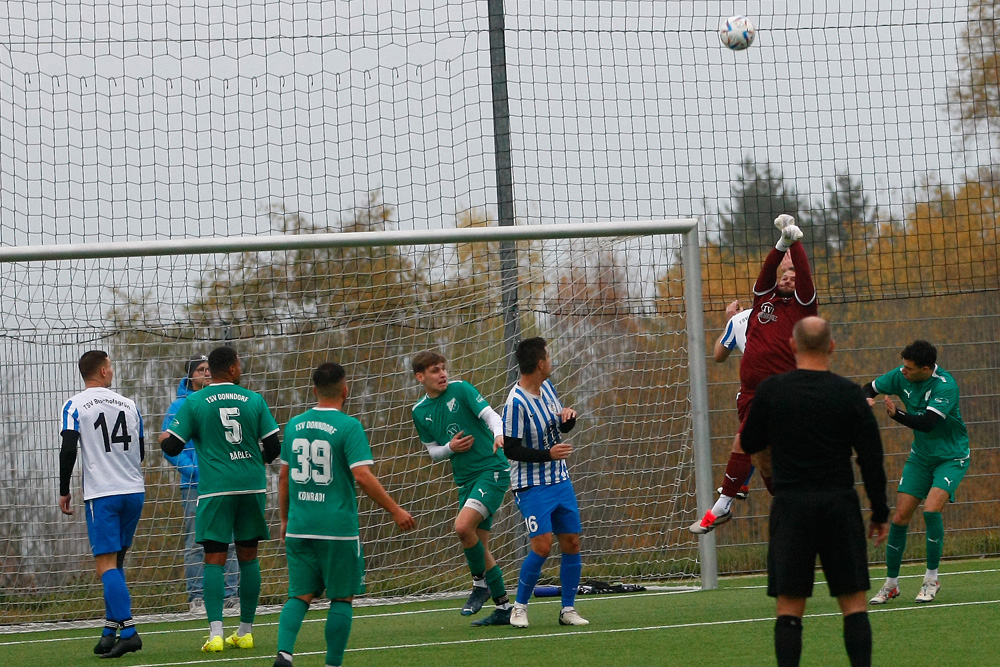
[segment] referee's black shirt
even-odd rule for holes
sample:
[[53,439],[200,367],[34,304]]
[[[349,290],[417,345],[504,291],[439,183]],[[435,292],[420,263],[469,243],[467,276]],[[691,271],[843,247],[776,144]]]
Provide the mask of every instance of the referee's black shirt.
[[855,453],[872,511],[871,522],[886,523],[889,513],[886,496],[886,476],[883,466],[883,451],[877,423],[860,386],[829,371],[796,370],[768,378],[758,386],[740,439],[744,451],[751,454],[759,452],[770,446],[775,494],[834,489],[852,488],[855,480],[851,464],[852,449]]

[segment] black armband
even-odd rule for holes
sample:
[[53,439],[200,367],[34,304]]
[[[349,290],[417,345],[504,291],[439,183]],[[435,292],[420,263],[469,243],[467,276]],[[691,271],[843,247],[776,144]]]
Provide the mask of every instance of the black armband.
[[861,386],[862,390],[864,394],[867,399],[874,399],[878,394],[873,385],[873,382],[869,382]]
[[72,472],[76,462],[79,437],[79,433],[75,431],[67,430],[62,431],[62,443],[59,456],[60,472],[60,478],[59,493],[61,497],[70,494],[70,483]]
[[139,437],[140,462],[144,461],[145,457],[145,448],[144,437]]
[[265,437],[262,441],[263,449],[263,456],[265,463],[270,463],[276,459],[280,454],[281,446],[277,431]]
[[575,417],[571,419],[560,423],[559,428],[560,433],[567,433],[573,429],[576,423],[576,419]]
[[542,463],[552,461],[549,450],[539,450],[526,447],[522,444],[522,438],[516,438],[505,435],[503,448],[505,456],[510,460],[532,463]]
[[890,417],[895,421],[909,428],[926,433],[932,430],[935,425],[943,419],[940,415],[932,411],[927,411],[921,415],[912,415],[896,409],[895,413]]
[[161,443],[161,448],[164,453],[171,456],[177,456],[184,450],[185,443],[172,433],[170,433]]

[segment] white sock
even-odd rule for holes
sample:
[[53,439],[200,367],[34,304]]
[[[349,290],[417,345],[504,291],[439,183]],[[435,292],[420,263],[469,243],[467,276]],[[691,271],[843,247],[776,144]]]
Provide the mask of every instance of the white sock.
[[728,513],[735,498],[724,495],[721,495],[712,508],[712,514],[717,517]]
[[938,570],[936,569],[930,570],[932,569],[927,569],[924,577],[924,581],[932,583],[938,581]]
[[473,587],[488,588],[485,578],[479,578],[479,579],[473,578]]
[[898,587],[898,578],[887,578],[885,584],[890,589]]
[[566,606],[562,607],[561,612],[565,612],[574,611],[576,607],[570,606]]
[[223,621],[211,621],[210,624],[210,636],[213,637],[217,636],[222,637],[223,635]]
[[252,623],[247,623],[241,622],[237,631],[237,635],[241,637],[252,632]]

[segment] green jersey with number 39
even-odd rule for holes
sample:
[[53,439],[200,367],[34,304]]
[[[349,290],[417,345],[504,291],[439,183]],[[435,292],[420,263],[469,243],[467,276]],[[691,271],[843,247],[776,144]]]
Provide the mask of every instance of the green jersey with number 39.
[[202,497],[266,492],[266,476],[260,440],[280,429],[261,395],[231,383],[219,383],[210,385],[188,396],[167,431],[185,443],[194,438],[199,470],[198,496]]
[[361,424],[358,420],[332,408],[313,408],[290,420],[285,430],[281,451],[281,461],[289,466],[288,477],[289,508],[286,536],[315,539],[353,538],[359,535],[357,498],[352,467],[373,464],[373,457],[367,437]]

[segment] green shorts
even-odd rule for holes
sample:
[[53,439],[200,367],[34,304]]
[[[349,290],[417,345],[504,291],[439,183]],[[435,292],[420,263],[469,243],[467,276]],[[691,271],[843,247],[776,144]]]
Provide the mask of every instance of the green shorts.
[[332,599],[348,598],[365,592],[363,549],[358,538],[334,539],[329,540],[286,537],[286,554],[289,572],[288,597],[295,597],[312,594],[319,596],[325,589],[327,598]]
[[471,482],[459,487],[459,502],[460,508],[471,507],[479,512],[485,518],[478,524],[477,529],[489,531],[492,525],[493,516],[502,504],[506,493],[511,484],[508,470],[485,472]]
[[195,523],[195,542],[213,541],[228,544],[234,541],[265,540],[271,538],[265,516],[266,495],[262,493],[213,496],[198,499]]
[[959,459],[929,459],[921,457],[916,457],[911,453],[904,466],[903,473],[898,486],[898,492],[905,493],[925,500],[931,488],[939,488],[948,492],[950,501],[955,502],[955,491],[967,472],[969,462],[969,458]]

